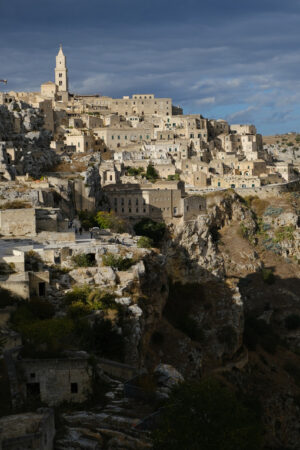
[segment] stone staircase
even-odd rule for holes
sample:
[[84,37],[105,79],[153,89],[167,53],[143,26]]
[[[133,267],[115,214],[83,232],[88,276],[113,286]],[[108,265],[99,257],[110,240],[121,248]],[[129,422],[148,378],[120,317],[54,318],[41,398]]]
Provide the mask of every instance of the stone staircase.
[[112,380],[111,385],[111,389],[106,395],[108,401],[105,406],[93,408],[93,411],[78,411],[67,414],[63,414],[64,428],[64,436],[56,441],[55,450],[75,450],[79,449],[96,450],[100,449],[111,450],[123,450],[127,449],[140,450],[148,449],[152,448],[149,432],[138,430],[136,427],[144,417],[150,414],[152,410],[149,406],[138,401],[124,397],[124,388],[122,383]]

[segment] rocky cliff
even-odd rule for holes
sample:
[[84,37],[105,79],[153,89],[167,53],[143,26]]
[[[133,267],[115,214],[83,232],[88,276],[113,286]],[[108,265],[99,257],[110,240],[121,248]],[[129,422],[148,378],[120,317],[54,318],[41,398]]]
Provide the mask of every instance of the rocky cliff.
[[16,151],[14,158],[9,158],[7,162],[7,170],[15,174],[22,175],[27,173],[35,178],[39,178],[45,170],[54,165],[57,161],[57,157],[54,151],[50,149],[50,144],[51,136],[49,132],[43,129],[43,116],[41,111],[21,101],[14,101],[7,105],[0,105],[0,140],[6,145],[2,146],[12,148]]

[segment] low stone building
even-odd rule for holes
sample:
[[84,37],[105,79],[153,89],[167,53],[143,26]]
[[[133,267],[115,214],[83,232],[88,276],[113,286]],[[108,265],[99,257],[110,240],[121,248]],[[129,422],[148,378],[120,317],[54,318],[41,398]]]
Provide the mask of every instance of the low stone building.
[[23,397],[28,400],[32,398],[38,399],[50,406],[56,405],[65,401],[79,403],[85,401],[92,390],[92,375],[88,360],[88,356],[84,354],[83,355],[65,358],[49,359],[24,359],[17,362],[18,372],[22,374],[23,383],[22,388]]
[[7,416],[0,418],[0,449],[5,450],[22,450],[26,449],[45,450],[53,450],[53,446],[55,434],[55,430],[54,413],[52,409],[44,408],[40,408],[35,412],[31,412],[20,414]]
[[226,189],[231,188],[233,189],[238,188],[249,188],[260,187],[262,183],[260,178],[257,176],[235,175],[227,175],[223,176],[215,176],[211,178],[211,186],[214,188],[222,188]]

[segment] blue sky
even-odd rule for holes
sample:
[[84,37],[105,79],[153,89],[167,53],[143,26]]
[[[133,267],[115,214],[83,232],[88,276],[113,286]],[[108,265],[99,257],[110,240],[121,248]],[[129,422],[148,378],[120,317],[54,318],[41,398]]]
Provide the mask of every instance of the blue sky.
[[67,57],[71,91],[81,93],[98,93],[115,97],[137,93],[153,93],[157,96],[173,97],[173,103],[183,106],[185,113],[200,113],[209,118],[224,118],[233,123],[254,123],[262,134],[282,133],[294,130],[300,132],[300,0],[226,0],[183,0],[50,0],[0,0],[0,78],[7,78],[10,83],[6,86],[11,90],[37,90],[42,82],[54,79],[55,56],[61,42]]

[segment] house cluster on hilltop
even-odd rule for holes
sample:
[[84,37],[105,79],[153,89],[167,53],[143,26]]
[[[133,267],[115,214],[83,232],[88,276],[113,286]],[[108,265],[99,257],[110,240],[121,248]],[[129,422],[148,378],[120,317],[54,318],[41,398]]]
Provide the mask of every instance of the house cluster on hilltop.
[[97,95],[77,95],[69,92],[68,71],[65,56],[61,46],[56,59],[55,82],[50,81],[42,84],[40,92],[11,92],[0,97],[1,103],[6,104],[16,100],[20,100],[40,109],[44,116],[44,127],[54,135],[50,146],[60,154],[73,153],[100,152],[106,165],[114,175],[104,183],[111,181],[121,183],[124,176],[126,184],[131,181],[126,176],[129,168],[146,169],[149,164],[153,165],[159,178],[167,180],[180,179],[185,182],[187,188],[203,189],[208,188],[253,188],[268,184],[290,181],[296,178],[298,165],[294,165],[292,160],[275,161],[263,147],[262,135],[258,134],[254,125],[229,124],[223,120],[209,120],[198,114],[184,115],[181,108],[172,104],[172,98],[157,98],[152,94],[136,94],[118,99]]

